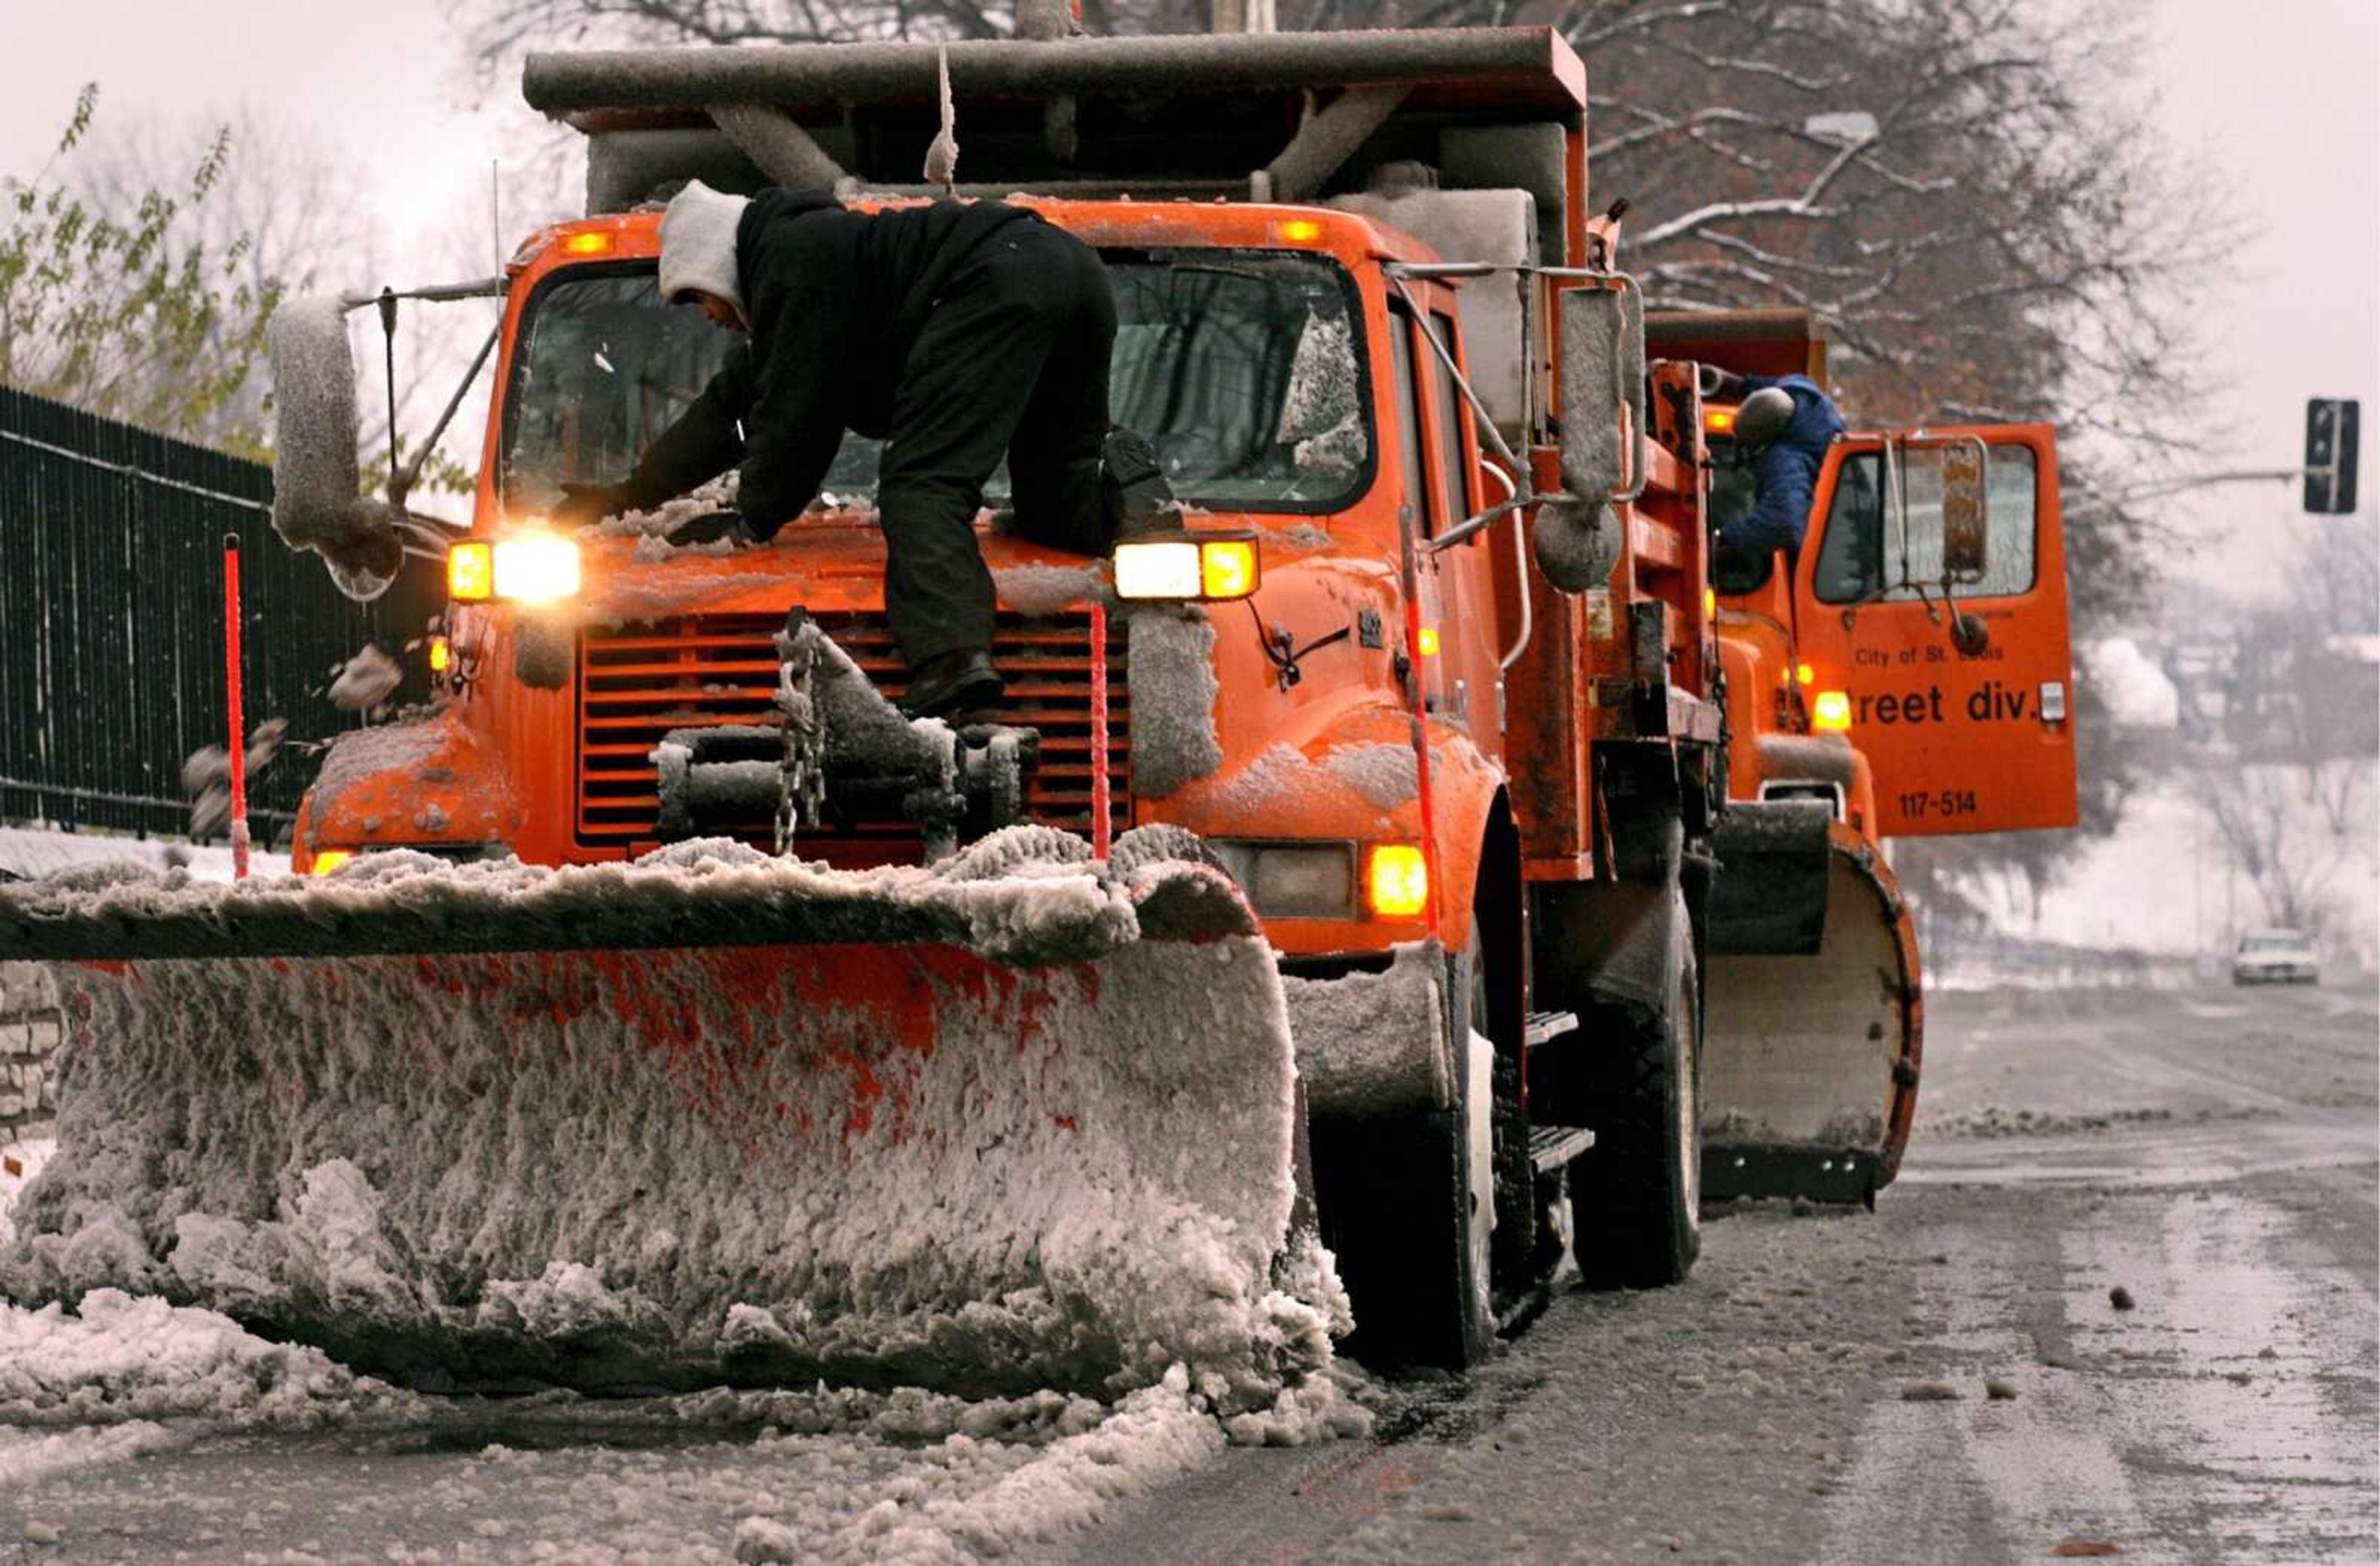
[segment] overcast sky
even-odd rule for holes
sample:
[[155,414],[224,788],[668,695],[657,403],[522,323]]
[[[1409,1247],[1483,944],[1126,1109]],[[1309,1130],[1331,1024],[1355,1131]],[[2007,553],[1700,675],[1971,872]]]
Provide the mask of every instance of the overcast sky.
[[[2204,302],[2210,382],[2221,389],[2204,408],[2212,467],[2286,467],[2300,460],[2305,398],[2313,395],[2360,396],[2371,431],[2380,394],[2380,7],[2371,0],[2267,0],[2250,15],[2216,0],[2149,0],[2155,39],[2143,74],[2161,101],[2143,133],[2162,136],[2234,198],[2246,237],[2228,284]],[[423,226],[446,227],[453,208],[487,212],[490,161],[518,149],[518,128],[534,121],[505,83],[478,101],[439,0],[0,0],[0,56],[11,64],[10,91],[0,95],[0,173],[39,169],[83,80],[100,80],[104,115],[223,114],[251,99],[348,154],[382,225],[377,252],[398,257]],[[2200,493],[2174,502],[2173,525],[2202,542],[2192,570],[2214,582],[2270,585],[2274,533],[2299,525],[2296,491],[2277,484]],[[2349,525],[2374,534],[2380,434],[2367,434],[2361,486],[2365,510]],[[517,238],[530,197],[517,172],[506,240]]]

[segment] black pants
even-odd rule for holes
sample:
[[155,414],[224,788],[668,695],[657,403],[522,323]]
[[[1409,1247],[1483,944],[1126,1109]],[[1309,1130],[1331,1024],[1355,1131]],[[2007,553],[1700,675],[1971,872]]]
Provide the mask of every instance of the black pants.
[[959,264],[925,322],[903,371],[880,468],[878,504],[888,550],[886,597],[889,620],[910,669],[946,652],[991,648],[996,593],[973,528],[986,483],[1006,455],[1017,531],[1033,541],[1086,554],[1105,553],[1111,541],[1100,497],[1100,451],[1108,429],[1110,358],[1118,322],[1112,288],[1098,254],[1076,237],[1045,223],[1028,220],[1002,226]]

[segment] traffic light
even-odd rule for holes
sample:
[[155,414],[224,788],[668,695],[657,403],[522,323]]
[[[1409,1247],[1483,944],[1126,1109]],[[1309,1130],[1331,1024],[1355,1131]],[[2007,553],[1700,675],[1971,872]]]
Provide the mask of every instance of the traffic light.
[[2355,513],[2359,405],[2355,399],[2312,399],[2308,401],[2303,482],[2303,510],[2317,515],[2344,515]]

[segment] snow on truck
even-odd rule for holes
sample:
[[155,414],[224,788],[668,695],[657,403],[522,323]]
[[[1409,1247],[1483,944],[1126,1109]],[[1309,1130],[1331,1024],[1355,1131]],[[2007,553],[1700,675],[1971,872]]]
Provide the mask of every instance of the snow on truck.
[[[1182,1357],[1253,1400],[1349,1325],[1366,1358],[1462,1366],[1570,1247],[1591,1279],[1659,1285],[1694,1264],[1704,1182],[1761,1154],[1792,1181],[1853,1159],[1869,1195],[1905,1138],[1916,1060],[1916,957],[1874,840],[1937,794],[1970,826],[2001,807],[1955,766],[2000,767],[2001,730],[1945,725],[1888,756],[1864,660],[1901,637],[1954,704],[2034,687],[1996,629],[1996,683],[1936,622],[1968,557],[1910,540],[1969,513],[1901,495],[1925,440],[1861,437],[1828,461],[1835,491],[1882,463],[1895,559],[1840,609],[1810,570],[1718,604],[1708,587],[1705,370],[1682,350],[1653,356],[1616,217],[1589,201],[1582,65],[1549,30],[1524,29],[537,55],[527,97],[589,138],[589,218],[533,235],[506,268],[484,461],[468,535],[451,542],[435,707],[340,740],[300,812],[296,881],[212,891],[120,876],[6,895],[0,950],[83,962],[58,1160],[27,1197],[0,1282],[21,1296],[139,1283],[310,1332],[374,1365],[606,1380],[804,1375],[990,1382],[1148,1378]],[[1008,691],[994,723],[904,719],[863,441],[847,442],[819,508],[763,548],[672,547],[665,516],[621,517],[567,536],[542,524],[564,482],[613,481],[705,382],[729,340],[655,294],[659,191],[694,176],[717,188],[827,187],[857,202],[990,194],[1022,200],[1100,249],[1118,293],[1115,418],[1151,435],[1184,509],[1180,528],[1086,562],[983,525]],[[352,365],[336,303],[291,310],[275,348],[285,412],[277,522],[364,590],[395,566],[388,514],[356,500]],[[1988,431],[1992,546],[2015,533],[1999,453],[2037,457],[2030,571],[2058,580],[2046,434]],[[1798,658],[1875,705],[1847,752]],[[963,150],[956,189],[914,182],[952,104]]]

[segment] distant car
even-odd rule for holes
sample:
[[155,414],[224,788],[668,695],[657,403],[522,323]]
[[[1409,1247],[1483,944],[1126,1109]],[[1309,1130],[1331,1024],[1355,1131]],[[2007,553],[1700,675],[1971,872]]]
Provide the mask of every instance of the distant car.
[[2313,939],[2304,932],[2289,929],[2251,930],[2242,936],[2234,957],[2232,971],[2235,985],[2275,983],[2319,983],[2319,960]]

